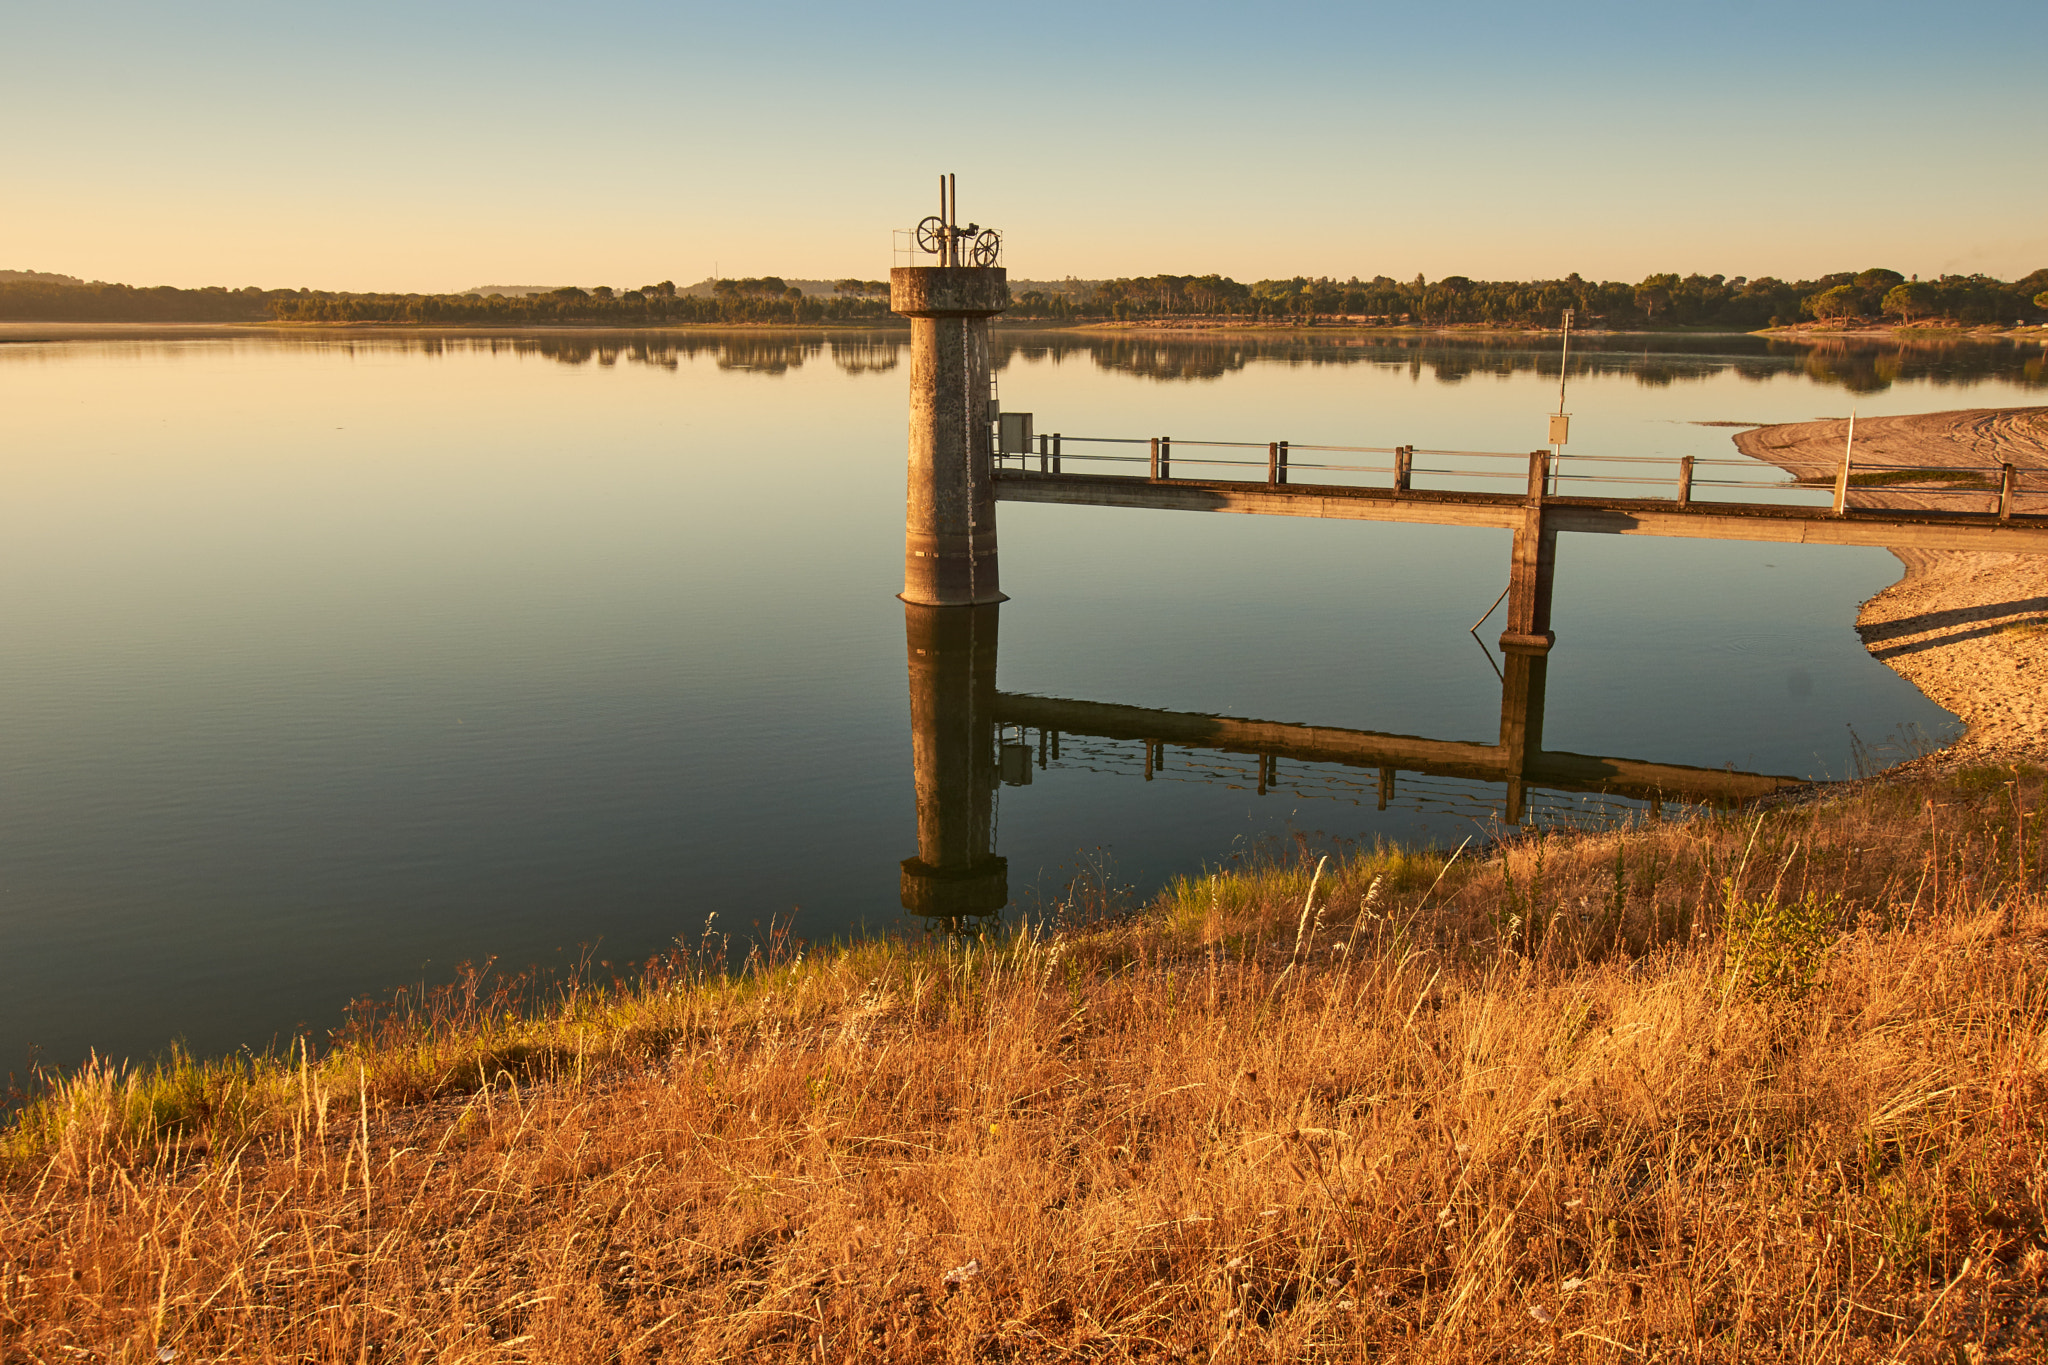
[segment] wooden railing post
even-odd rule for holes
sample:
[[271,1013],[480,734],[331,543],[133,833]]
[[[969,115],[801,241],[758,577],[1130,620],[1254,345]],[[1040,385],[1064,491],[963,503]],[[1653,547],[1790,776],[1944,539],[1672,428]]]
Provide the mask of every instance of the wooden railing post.
[[1050,438],[1044,434],[1040,434],[1037,439],[1038,443],[1039,471],[1042,474],[1049,472],[1049,460]]
[[1052,438],[1052,472],[1058,475],[1061,471],[1061,433],[1055,432]]
[[1271,442],[1269,448],[1268,477],[1266,481],[1270,484],[1277,484],[1281,481],[1279,473],[1279,454],[1280,446],[1278,442]]
[[1156,480],[1160,478],[1160,439],[1155,437],[1150,439],[1150,452],[1149,475],[1151,479]]
[[1394,491],[1397,495],[1410,491],[1412,482],[1413,446],[1404,446],[1396,448],[1395,459]]
[[1690,507],[1694,469],[1694,457],[1686,456],[1681,459],[1676,500],[1678,508],[1684,509]]
[[2001,474],[1998,513],[1999,520],[2010,520],[2017,493],[2017,479],[2015,466],[2009,462],[2001,465]]
[[1289,442],[1282,441],[1278,443],[1277,468],[1277,483],[1283,485],[1288,484]]
[[1158,442],[1159,454],[1157,478],[1170,479],[1170,455],[1171,437],[1161,437]]
[[1531,503],[1540,504],[1545,498],[1549,490],[1550,456],[1551,452],[1547,450],[1537,450],[1530,453],[1528,496]]

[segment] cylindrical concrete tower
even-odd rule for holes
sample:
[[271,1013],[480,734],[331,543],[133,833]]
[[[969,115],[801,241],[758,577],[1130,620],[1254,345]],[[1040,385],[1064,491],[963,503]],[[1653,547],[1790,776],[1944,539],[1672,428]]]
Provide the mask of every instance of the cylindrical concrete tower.
[[901,864],[901,902],[908,911],[925,916],[950,919],[998,913],[1008,902],[1006,860],[992,853],[993,800],[998,778],[994,718],[999,606],[989,605],[961,610],[911,605],[905,611],[919,853]]
[[933,606],[959,606],[1000,602],[991,445],[989,319],[1007,308],[1010,300],[1004,268],[941,265],[900,267],[891,270],[891,309],[912,319],[904,601]]

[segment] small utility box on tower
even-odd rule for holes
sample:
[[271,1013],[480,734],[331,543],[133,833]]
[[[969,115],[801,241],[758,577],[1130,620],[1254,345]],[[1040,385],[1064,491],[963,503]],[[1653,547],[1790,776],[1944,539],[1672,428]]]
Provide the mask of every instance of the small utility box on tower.
[[998,453],[1005,455],[1013,454],[1026,455],[1033,453],[1033,414],[1026,412],[1000,412],[998,423]]
[[1568,443],[1569,413],[1554,413],[1549,416],[1549,444],[1561,446]]

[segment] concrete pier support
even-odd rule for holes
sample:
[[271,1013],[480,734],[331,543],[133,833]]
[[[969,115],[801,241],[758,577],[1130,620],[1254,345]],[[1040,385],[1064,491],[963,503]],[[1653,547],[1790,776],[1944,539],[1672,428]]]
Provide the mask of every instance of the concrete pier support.
[[1546,652],[1555,641],[1550,622],[1557,531],[1547,523],[1545,506],[1549,476],[1549,451],[1535,451],[1530,455],[1529,490],[1520,523],[1514,529],[1507,603],[1506,626],[1498,642],[1505,652]]
[[891,270],[891,310],[912,320],[904,601],[929,606],[958,606],[1000,602],[991,442],[989,320],[1010,304],[1005,270],[997,267],[919,266]]
[[1532,765],[1532,759],[1541,754],[1545,681],[1547,672],[1547,653],[1522,649],[1504,650],[1499,745],[1507,788],[1505,822],[1518,825],[1523,820],[1526,777]]
[[906,603],[905,614],[918,836],[918,855],[901,863],[901,903],[914,914],[946,919],[995,914],[1008,903],[1006,860],[993,853],[993,804],[998,775],[995,735],[995,702],[999,607],[992,604],[961,609]]

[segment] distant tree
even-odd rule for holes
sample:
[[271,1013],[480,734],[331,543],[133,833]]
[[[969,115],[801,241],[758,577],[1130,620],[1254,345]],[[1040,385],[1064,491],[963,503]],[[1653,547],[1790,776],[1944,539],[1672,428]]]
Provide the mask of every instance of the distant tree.
[[1886,269],[1874,268],[1862,271],[1851,281],[1858,289],[1884,291],[1905,281],[1905,276],[1898,272]]
[[1805,310],[1818,320],[1837,320],[1856,317],[1860,314],[1860,291],[1852,284],[1839,284],[1810,296],[1804,302]]
[[856,278],[845,278],[837,281],[834,285],[834,294],[848,296],[858,296],[864,294],[866,290],[866,283]]
[[1654,322],[1660,311],[1668,313],[1681,286],[1681,279],[1676,273],[1666,272],[1647,275],[1626,298],[1644,312],[1645,320]]
[[1929,316],[1937,310],[1939,303],[1938,291],[1933,285],[1916,281],[1894,284],[1885,295],[1881,304],[1883,313],[1899,316],[1909,326],[1916,318]]
[[2044,310],[2048,310],[2048,290],[2034,296],[2032,302],[2035,307]]
[[599,285],[593,288],[591,292],[592,297],[599,300],[611,300],[614,296],[614,292],[611,287]]

